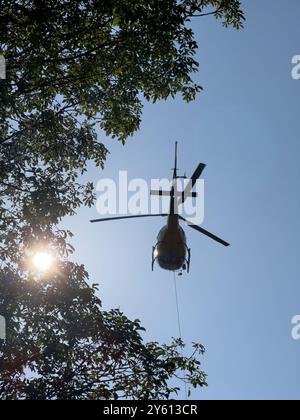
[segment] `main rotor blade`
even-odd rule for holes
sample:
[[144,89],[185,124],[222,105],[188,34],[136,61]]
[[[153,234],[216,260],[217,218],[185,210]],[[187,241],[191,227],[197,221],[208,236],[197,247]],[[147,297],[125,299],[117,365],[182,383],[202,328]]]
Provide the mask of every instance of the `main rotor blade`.
[[200,163],[193,174],[184,191],[184,193],[183,197],[180,201],[179,204],[182,204],[185,200],[185,199],[189,197],[191,193],[193,188],[195,185],[197,180],[199,179],[203,172],[206,166],[205,164],[201,163]]
[[209,237],[219,243],[227,247],[231,245],[230,244],[213,234],[197,225],[195,225],[184,218],[180,216],[179,217],[179,218],[187,223],[191,228],[196,230],[201,233]]
[[202,174],[202,173],[206,167],[206,165],[202,163],[200,163],[196,169],[194,173],[191,178],[192,184],[192,186],[194,186],[196,182],[196,181]]
[[156,217],[164,217],[169,215],[167,214],[156,214],[152,215],[151,214],[147,215],[140,215],[126,216],[114,217],[106,218],[102,218],[98,219],[90,220],[91,223],[95,223],[109,221],[117,220],[130,219],[137,218]]

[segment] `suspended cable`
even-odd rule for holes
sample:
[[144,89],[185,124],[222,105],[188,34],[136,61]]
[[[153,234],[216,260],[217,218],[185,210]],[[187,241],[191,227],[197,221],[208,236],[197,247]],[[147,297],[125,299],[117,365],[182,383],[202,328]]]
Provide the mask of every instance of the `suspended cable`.
[[[174,288],[176,303],[177,316],[178,328],[179,336],[181,341],[183,342],[182,330],[181,323],[180,310],[179,306],[179,302],[177,286],[176,275],[175,270],[173,273]],[[186,381],[185,374],[186,372],[184,370],[184,381],[185,393],[186,401],[188,398],[187,386]],[[183,348],[181,345],[181,356],[183,359]]]

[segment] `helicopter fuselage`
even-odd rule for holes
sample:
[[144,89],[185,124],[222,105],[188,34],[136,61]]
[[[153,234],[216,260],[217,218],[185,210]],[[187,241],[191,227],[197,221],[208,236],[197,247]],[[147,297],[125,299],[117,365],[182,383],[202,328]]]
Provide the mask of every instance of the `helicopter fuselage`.
[[177,271],[182,269],[189,268],[190,252],[187,245],[186,236],[184,231],[180,225],[177,215],[169,215],[167,225],[162,228],[159,233],[157,239],[157,243],[153,250],[152,267],[156,260],[162,269],[172,271]]

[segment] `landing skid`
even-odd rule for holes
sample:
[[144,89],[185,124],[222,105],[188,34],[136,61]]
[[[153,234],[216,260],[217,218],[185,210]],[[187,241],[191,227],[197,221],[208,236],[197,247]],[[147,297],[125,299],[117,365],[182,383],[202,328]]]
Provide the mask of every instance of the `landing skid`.
[[152,250],[152,273],[154,270],[154,265],[156,260],[155,253],[155,247],[153,247]]
[[178,275],[181,276],[183,275],[183,271],[187,271],[188,274],[190,271],[191,252],[190,248],[187,248],[187,252],[188,256],[184,263],[182,268],[179,272]]

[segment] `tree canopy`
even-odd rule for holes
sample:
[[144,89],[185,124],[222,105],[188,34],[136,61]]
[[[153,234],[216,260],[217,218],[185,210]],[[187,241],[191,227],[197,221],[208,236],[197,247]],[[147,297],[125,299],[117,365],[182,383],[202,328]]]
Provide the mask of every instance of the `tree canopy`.
[[[103,312],[95,287],[91,286],[85,268],[68,260],[68,256],[73,250],[70,244],[71,233],[59,229],[58,225],[64,216],[74,214],[81,205],[93,206],[95,197],[92,183],[81,184],[80,179],[90,161],[102,168],[109,152],[96,134],[99,127],[107,134],[123,142],[139,128],[144,100],[153,102],[180,94],[186,102],[193,100],[202,87],[193,82],[192,75],[199,68],[195,56],[197,47],[190,21],[212,14],[225,26],[242,27],[244,17],[238,0],[49,0],[41,2],[33,0],[2,0],[0,12],[0,52],[6,59],[6,79],[0,81],[0,314],[6,317],[8,327],[7,342],[0,342],[0,398],[70,399],[127,397],[144,399],[163,397],[167,398],[175,391],[167,382],[180,371],[187,372],[186,380],[195,387],[207,384],[205,374],[201,371],[198,356],[204,352],[202,345],[194,344],[195,352],[191,358],[180,356],[181,340],[176,340],[169,346],[142,342],[140,321],[130,321],[119,311]],[[42,246],[56,251],[60,260],[56,272],[44,278],[31,271],[26,263],[32,250]]]

